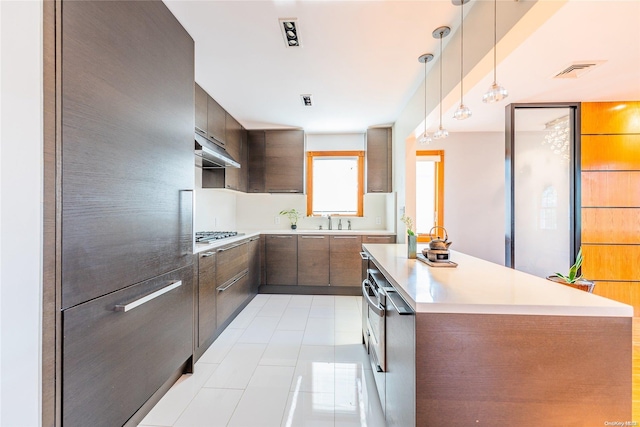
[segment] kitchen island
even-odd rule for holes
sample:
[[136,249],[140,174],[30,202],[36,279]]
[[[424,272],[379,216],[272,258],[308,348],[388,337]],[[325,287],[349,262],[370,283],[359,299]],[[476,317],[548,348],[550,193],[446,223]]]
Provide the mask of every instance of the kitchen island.
[[385,391],[387,425],[392,426],[490,426],[507,425],[530,426],[601,426],[607,423],[631,421],[632,307],[457,252],[451,251],[451,260],[459,265],[455,268],[434,268],[416,260],[407,259],[407,245],[366,245],[362,246],[389,283],[415,312],[412,316],[396,316],[391,309],[387,314]]

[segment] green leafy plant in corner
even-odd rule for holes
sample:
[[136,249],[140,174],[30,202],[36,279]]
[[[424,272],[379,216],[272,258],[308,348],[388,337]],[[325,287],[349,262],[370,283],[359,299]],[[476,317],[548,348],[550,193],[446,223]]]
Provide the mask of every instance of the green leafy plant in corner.
[[413,221],[411,217],[406,216],[406,214],[402,214],[401,220],[405,225],[407,229],[407,234],[410,235],[415,235],[414,231],[413,230]]
[[285,210],[280,211],[279,215],[287,216],[291,224],[292,225],[296,225],[298,220],[302,217],[302,214],[294,208],[293,209]]
[[582,275],[578,275],[578,272],[582,264],[583,260],[582,251],[581,247],[577,255],[575,263],[571,266],[569,270],[568,275],[564,275],[560,273],[555,273],[555,275],[563,280],[568,283],[574,283],[581,279],[582,279]]

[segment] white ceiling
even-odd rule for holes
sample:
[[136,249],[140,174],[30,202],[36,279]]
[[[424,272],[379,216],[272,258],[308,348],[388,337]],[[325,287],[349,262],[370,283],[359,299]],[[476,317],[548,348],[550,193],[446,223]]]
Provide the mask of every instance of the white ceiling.
[[[446,25],[457,31],[460,9],[447,0],[379,1],[315,1],[277,0],[247,1],[165,0],[166,4],[195,40],[196,80],[203,88],[248,129],[276,127],[299,127],[314,133],[361,132],[370,126],[394,123],[423,81],[423,66],[416,59],[425,52],[438,53],[438,41],[430,35],[437,26]],[[444,96],[443,123],[450,131],[488,131],[504,129],[504,106],[510,102],[588,101],[640,99],[640,0],[570,0],[545,22],[524,39],[498,67],[498,81],[509,89],[510,97],[496,105],[484,105],[480,98],[492,81],[492,71],[470,80],[479,82],[465,90],[465,102],[474,112],[473,118],[459,122],[451,118],[459,100],[459,86]],[[586,60],[602,60],[606,62],[580,78],[559,80],[550,78],[571,63]],[[278,22],[278,18],[297,18],[302,48],[286,48]],[[314,107],[303,107],[300,94],[313,94]],[[426,120],[431,131],[438,120],[437,108]],[[465,30],[465,45],[472,44],[474,35]],[[488,0],[473,0],[465,9],[473,11],[474,3]],[[489,21],[487,31],[493,33]]]

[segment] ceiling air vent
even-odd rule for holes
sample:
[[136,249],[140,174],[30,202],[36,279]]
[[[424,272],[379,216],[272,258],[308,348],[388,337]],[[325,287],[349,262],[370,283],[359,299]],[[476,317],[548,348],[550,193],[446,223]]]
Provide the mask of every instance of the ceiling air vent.
[[606,61],[583,61],[585,62],[574,63],[570,65],[561,71],[554,75],[554,78],[577,78],[582,76],[590,71],[594,68],[600,65]]
[[286,47],[301,47],[300,35],[297,20],[297,18],[281,18],[279,20],[280,26],[285,43]]
[[309,107],[313,106],[312,95],[310,94],[304,94],[300,95],[302,102],[303,105]]

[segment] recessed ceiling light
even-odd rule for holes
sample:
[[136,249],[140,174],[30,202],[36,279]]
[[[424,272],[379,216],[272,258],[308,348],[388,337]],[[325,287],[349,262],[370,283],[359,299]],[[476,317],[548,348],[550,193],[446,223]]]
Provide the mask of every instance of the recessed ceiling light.
[[313,106],[312,94],[302,94],[300,95],[303,105],[309,107]]
[[301,45],[299,29],[298,25],[297,18],[279,18],[280,27],[285,43],[285,47],[300,47]]

